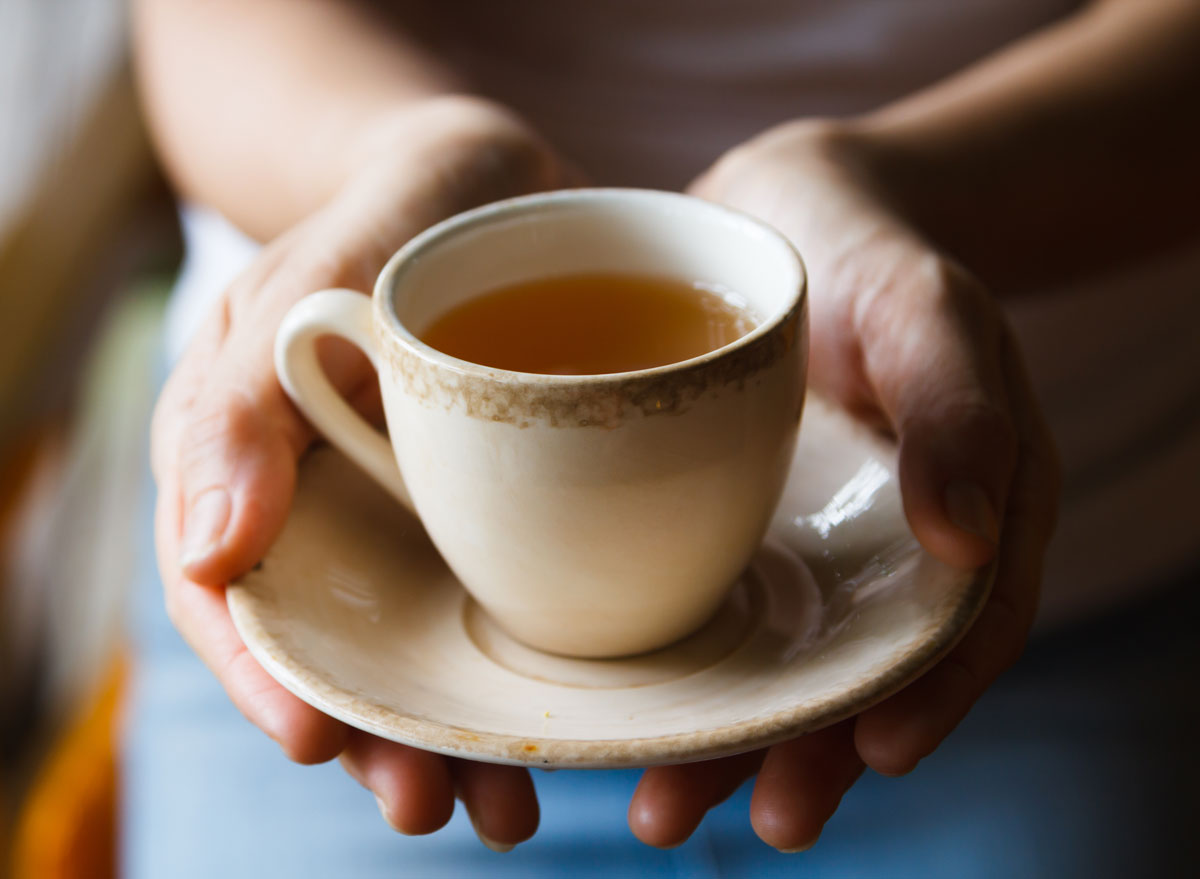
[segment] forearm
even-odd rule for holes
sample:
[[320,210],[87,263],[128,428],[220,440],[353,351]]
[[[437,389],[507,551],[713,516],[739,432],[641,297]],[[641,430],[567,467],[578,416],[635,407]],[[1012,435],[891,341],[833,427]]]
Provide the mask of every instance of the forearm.
[[415,148],[414,139],[432,138],[465,115],[486,116],[490,107],[451,97],[460,87],[452,75],[397,28],[358,3],[325,0],[135,0],[135,52],[150,124],[168,169],[184,195],[213,206],[259,240],[270,239],[327,201],[357,168],[377,154]]
[[1200,151],[1200,4],[1192,0],[1112,0],[1099,4],[941,83],[851,124],[852,134],[872,178],[906,218],[998,289],[1023,289],[1111,266],[1178,243],[1200,232],[1200,176],[1195,168]]

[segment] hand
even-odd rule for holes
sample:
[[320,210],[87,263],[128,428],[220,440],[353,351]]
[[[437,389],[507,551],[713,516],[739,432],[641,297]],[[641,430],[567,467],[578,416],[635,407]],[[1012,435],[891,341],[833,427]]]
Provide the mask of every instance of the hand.
[[792,123],[773,130],[726,155],[690,188],[694,194],[738,208],[772,223],[795,242],[809,270],[811,341],[810,383],[859,416],[898,437],[902,503],[911,529],[926,550],[950,565],[970,570],[998,558],[995,586],[981,616],[949,655],[906,689],[850,720],[758,753],[704,763],[647,769],[630,805],[629,822],[636,835],[649,844],[668,847],[686,840],[708,809],[730,795],[743,780],[757,773],[751,806],[752,825],[765,842],[784,851],[811,847],[843,796],[867,765],[886,776],[906,773],[938,746],[992,681],[1019,656],[1035,614],[1044,552],[1053,528],[1059,479],[1056,455],[1012,337],[996,303],[970,274],[930,246],[887,205],[863,139],[832,123]]
[[[298,459],[314,437],[277,382],[271,358],[275,331],[288,308],[307,293],[334,286],[368,291],[384,262],[405,240],[437,220],[485,201],[569,184],[568,171],[520,123],[489,105],[462,97],[432,100],[384,121],[371,135],[351,177],[332,202],[265,247],[253,264],[223,295],[163,389],[152,424],[152,459],[157,486],[156,542],[168,613],[178,630],[218,678],[238,708],[298,763],[322,762],[340,754],[347,771],[377,795],[383,815],[395,829],[411,834],[435,831],[449,819],[457,792],[484,840],[501,846],[521,841],[536,830],[539,809],[526,771],[445,758],[356,732],[296,698],[266,674],[248,652],[234,628],[225,604],[224,585],[256,564],[281,530],[292,498]],[[322,350],[323,365],[337,386],[366,414],[379,414],[378,384],[364,357],[344,343]]]

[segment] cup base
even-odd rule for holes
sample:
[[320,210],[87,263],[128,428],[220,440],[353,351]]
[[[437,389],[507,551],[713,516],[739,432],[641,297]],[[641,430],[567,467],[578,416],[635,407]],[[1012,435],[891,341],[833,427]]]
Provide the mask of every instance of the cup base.
[[615,688],[653,684],[686,676],[720,661],[744,642],[762,611],[763,589],[759,577],[747,570],[715,613],[698,629],[665,646],[632,655],[598,658],[572,656],[540,649],[523,642],[490,616],[478,603],[469,597],[463,602],[462,623],[468,638],[481,652],[495,663],[527,678],[575,687]]
[[[783,623],[795,631],[814,625],[820,616],[820,599],[814,592],[797,605],[794,595],[781,604],[781,596],[774,594],[782,584],[794,592],[796,579],[794,571],[778,572],[773,554],[761,553],[736,582],[721,605],[698,629],[663,647],[633,655],[599,658],[570,656],[536,648],[521,641],[488,614],[480,604],[466,594],[463,602],[461,620],[464,632],[472,644],[493,663],[531,680],[575,688],[598,689],[619,689],[664,683],[693,675],[726,659],[749,641],[769,617],[775,625]],[[786,620],[777,617],[780,610],[785,609]]]

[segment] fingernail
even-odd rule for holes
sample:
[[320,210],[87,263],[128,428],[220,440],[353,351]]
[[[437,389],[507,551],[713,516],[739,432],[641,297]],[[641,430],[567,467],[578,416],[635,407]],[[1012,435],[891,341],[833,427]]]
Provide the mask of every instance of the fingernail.
[[804,852],[810,850],[815,843],[792,848],[784,849],[777,849],[778,852],[782,854],[794,854]]
[[498,842],[489,838],[482,830],[479,822],[473,814],[468,809],[468,815],[472,825],[480,841],[489,849],[498,853],[507,853],[515,848],[515,844],[503,843]]
[[379,811],[383,819],[388,826],[395,831],[404,835],[412,835],[406,833],[403,829],[393,823],[389,816],[386,804],[381,796],[377,795],[375,797]]
[[810,850],[816,843],[818,839],[813,839],[813,840],[803,845],[791,848],[780,848],[776,850],[783,854],[792,854],[804,852]]
[[186,516],[179,563],[185,570],[207,559],[218,547],[229,521],[231,509],[230,496],[224,488],[213,488],[205,491],[194,500]]
[[985,491],[977,484],[965,482],[952,482],[945,488],[944,499],[947,515],[953,524],[964,531],[983,538],[994,545],[999,542],[999,522]]

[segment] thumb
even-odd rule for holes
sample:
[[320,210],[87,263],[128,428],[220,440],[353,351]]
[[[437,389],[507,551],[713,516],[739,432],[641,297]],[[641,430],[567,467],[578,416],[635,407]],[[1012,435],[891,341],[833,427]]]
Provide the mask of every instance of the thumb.
[[935,267],[918,273],[913,286],[879,304],[863,333],[864,365],[881,404],[898,433],[900,482],[906,516],[916,537],[927,550],[946,563],[961,568],[976,568],[994,557],[1017,456],[1017,434],[1010,415],[1002,365],[1005,326],[996,306],[980,285],[958,267],[934,259]]
[[207,585],[221,585],[245,572],[262,558],[284,524],[294,491],[297,461],[311,436],[271,374],[256,381],[244,377],[236,382],[211,380],[185,416],[179,449],[182,531],[179,563],[187,579]]

